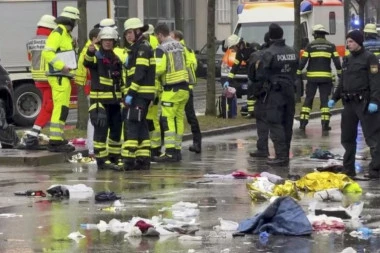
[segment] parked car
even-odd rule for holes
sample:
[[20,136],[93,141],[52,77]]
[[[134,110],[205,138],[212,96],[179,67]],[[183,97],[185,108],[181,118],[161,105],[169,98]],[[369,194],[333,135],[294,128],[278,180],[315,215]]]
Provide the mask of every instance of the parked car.
[[[198,65],[196,73],[197,77],[206,77],[207,75],[207,62],[208,58],[207,53],[207,45],[208,44],[204,45],[200,51],[197,50],[195,51],[198,63]],[[220,77],[221,71],[221,66],[222,58],[224,54],[222,47],[223,42],[221,41],[216,40],[215,43],[216,52],[215,59],[215,75],[216,77]]]

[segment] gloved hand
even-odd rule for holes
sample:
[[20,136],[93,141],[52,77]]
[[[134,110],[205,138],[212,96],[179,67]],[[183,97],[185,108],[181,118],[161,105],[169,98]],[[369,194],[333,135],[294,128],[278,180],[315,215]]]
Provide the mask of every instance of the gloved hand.
[[96,121],[96,126],[98,127],[102,127],[102,128],[107,126],[107,116],[106,114],[102,112],[98,112],[97,118]]
[[328,102],[328,106],[330,109],[334,107],[336,102],[332,99],[331,98]]
[[369,103],[368,108],[368,112],[370,113],[374,113],[378,111],[378,105],[374,103]]
[[129,95],[127,95],[125,99],[125,104],[130,105],[132,104],[133,97]]
[[223,84],[223,88],[228,88],[229,86],[229,82],[227,81]]

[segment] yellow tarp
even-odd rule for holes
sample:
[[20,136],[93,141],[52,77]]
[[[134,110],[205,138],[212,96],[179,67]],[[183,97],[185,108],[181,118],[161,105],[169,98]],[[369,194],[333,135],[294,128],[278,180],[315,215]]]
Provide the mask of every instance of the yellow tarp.
[[307,174],[296,182],[297,187],[301,190],[315,191],[319,191],[333,188],[337,188],[341,190],[345,193],[358,193],[362,192],[361,186],[344,174],[337,174],[329,172],[315,172]]

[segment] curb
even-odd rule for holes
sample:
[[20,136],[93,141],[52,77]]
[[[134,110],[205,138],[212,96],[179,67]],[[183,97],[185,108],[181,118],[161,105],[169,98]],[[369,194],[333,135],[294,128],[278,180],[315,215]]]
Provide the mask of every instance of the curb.
[[[256,128],[256,123],[249,123],[247,124],[234,126],[217,129],[210,130],[206,131],[202,131],[202,137],[208,137],[225,134],[237,132],[239,131],[252,130]],[[311,113],[309,118],[312,119],[317,118],[321,116],[321,112],[313,112],[315,113]],[[189,133],[183,136],[183,141],[187,141],[192,140],[192,135],[193,134]],[[341,108],[339,109],[334,109],[329,112],[333,115],[339,114],[341,113],[343,109]],[[295,116],[294,119],[299,121],[300,120],[300,116]]]
[[[48,165],[67,162],[68,159],[73,155],[81,152],[84,156],[88,156],[88,150],[83,146],[76,146],[76,150],[71,153],[52,153],[48,151],[30,151],[24,150],[4,149],[0,149],[0,163],[4,165],[13,166],[39,166]],[[246,124],[205,131],[202,132],[202,137],[208,137],[232,133],[249,130],[254,130],[256,127],[256,122]],[[192,134],[188,133],[183,136],[183,141],[192,141]],[[310,113],[310,119],[320,117],[321,113],[320,112]],[[341,113],[342,109],[335,109],[330,111],[333,116],[334,115]],[[296,116],[295,119],[299,121],[299,116]]]

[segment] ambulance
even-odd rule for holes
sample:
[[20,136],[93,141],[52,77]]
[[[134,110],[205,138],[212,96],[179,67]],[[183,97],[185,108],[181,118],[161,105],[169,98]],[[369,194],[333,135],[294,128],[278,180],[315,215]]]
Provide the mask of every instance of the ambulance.
[[[1,25],[0,28],[0,63],[8,72],[13,83],[14,95],[14,115],[13,119],[15,124],[21,126],[31,126],[39,113],[42,105],[42,100],[40,92],[35,86],[29,69],[30,65],[28,58],[26,47],[26,43],[35,36],[36,29],[36,25],[42,15],[47,14],[58,16],[65,6],[77,6],[77,0],[67,1],[45,0],[9,0],[0,0],[0,7],[1,11],[0,20]],[[115,10],[114,0],[87,0],[87,16],[88,31],[103,18],[115,18],[111,10]],[[77,99],[76,85],[73,85],[70,108],[75,108]],[[72,33],[74,38],[78,38],[78,30],[76,27]]]
[[[264,36],[267,31],[270,24],[275,23],[279,24],[284,30],[284,37],[286,44],[292,46],[294,43],[294,2],[286,0],[282,1],[265,1],[254,0],[244,2],[237,7],[238,20],[233,33],[243,38],[246,43],[255,42],[260,44],[264,43]],[[336,44],[340,55],[344,56],[344,44],[345,36],[343,3],[338,0],[304,0],[301,4],[301,33],[303,44],[306,45],[309,41],[313,40],[312,33],[312,26],[316,24],[323,24],[330,33],[326,38]],[[236,88],[238,98],[246,94],[248,85],[247,67],[244,61],[234,78],[235,82],[230,85]],[[227,76],[233,64],[235,57],[235,51],[227,50],[223,57],[221,67],[221,81],[222,85],[227,79]]]

